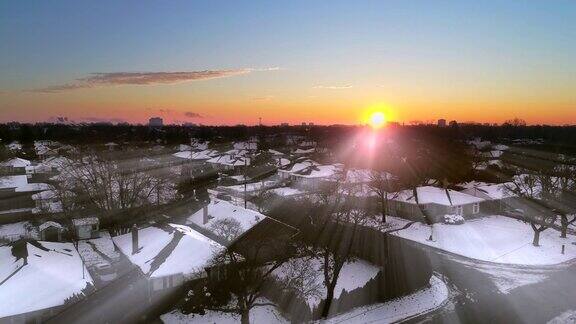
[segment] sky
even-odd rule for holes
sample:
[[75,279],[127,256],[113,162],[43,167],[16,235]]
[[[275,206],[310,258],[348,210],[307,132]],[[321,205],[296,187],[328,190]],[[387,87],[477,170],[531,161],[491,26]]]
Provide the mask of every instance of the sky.
[[365,122],[366,111],[383,111],[387,119],[400,122],[431,121],[441,118],[460,121],[499,122],[516,117],[522,118],[531,124],[576,124],[576,1],[338,1],[123,1],[23,1],[0,1],[0,121],[46,121],[62,115],[76,121],[122,121],[145,123],[151,116],[161,116],[169,123],[228,124],[267,124],[313,122],[317,124],[355,124]]

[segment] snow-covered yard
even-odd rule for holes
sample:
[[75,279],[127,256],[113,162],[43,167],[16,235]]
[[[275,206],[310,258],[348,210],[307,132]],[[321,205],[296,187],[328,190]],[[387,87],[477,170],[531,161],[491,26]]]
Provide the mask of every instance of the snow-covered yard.
[[375,304],[356,308],[349,312],[330,318],[322,323],[392,323],[408,319],[431,311],[443,305],[449,296],[449,290],[445,283],[438,277],[432,276],[430,280],[430,286],[422,289],[410,295],[406,296],[383,303]]
[[[416,223],[408,228],[394,233],[395,235],[466,257],[483,261],[519,265],[551,265],[561,263],[576,258],[576,245],[570,244],[575,241],[575,236],[569,235],[565,240],[559,237],[560,233],[553,229],[548,229],[540,234],[540,247],[532,246],[533,232],[530,225],[514,219],[502,216],[491,216],[468,221],[461,225],[434,224],[434,241],[427,241],[430,234],[430,227],[421,223]],[[561,254],[562,245],[565,245],[565,254]]]
[[[185,315],[176,310],[171,312],[161,315],[161,319],[164,323],[169,324],[198,323],[210,323],[227,324],[240,323],[240,315],[236,314],[213,311],[206,311],[206,315],[192,314]],[[255,307],[250,310],[250,322],[254,324],[285,323],[289,323],[278,311],[274,306],[268,305]],[[261,298],[256,302],[261,303],[269,303],[270,301],[264,298]]]
[[[342,267],[334,292],[334,298],[337,300],[344,291],[350,292],[351,291],[365,286],[367,282],[376,277],[380,271],[380,268],[364,260],[359,259],[354,261],[348,262]],[[321,260],[317,258],[300,258],[292,261],[299,262],[305,262],[312,268],[316,270],[315,273],[316,275],[315,282],[321,286],[320,293],[308,297],[306,301],[311,310],[315,308],[326,298],[326,290],[322,283],[323,283],[323,266]],[[286,278],[285,271],[287,265],[284,265],[274,271],[273,274],[280,279]]]

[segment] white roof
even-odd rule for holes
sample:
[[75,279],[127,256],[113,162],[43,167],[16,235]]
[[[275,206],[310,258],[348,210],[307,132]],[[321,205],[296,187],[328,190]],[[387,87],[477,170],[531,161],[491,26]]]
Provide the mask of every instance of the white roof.
[[509,146],[501,144],[498,144],[493,146],[493,149],[497,150],[501,150],[501,151],[509,149]]
[[285,155],[285,154],[276,150],[270,149],[267,151],[273,155],[281,156]]
[[256,150],[257,148],[257,143],[255,142],[235,142],[233,145],[234,149],[245,150]]
[[33,200],[46,200],[55,198],[57,196],[57,192],[54,190],[46,190],[38,193],[34,194],[31,196]]
[[210,220],[205,225],[203,222],[203,210],[202,208],[187,218],[187,224],[193,223],[209,229],[212,224],[218,220],[229,218],[237,220],[240,224],[242,233],[248,230],[263,220],[267,216],[252,210],[243,208],[232,204],[226,201],[213,198],[207,206]]
[[237,166],[250,165],[251,159],[243,156],[242,156],[226,154],[224,155],[218,156],[210,159],[206,162],[217,164],[232,166]]
[[63,226],[60,224],[56,222],[52,221],[47,221],[45,222],[39,226],[39,230],[42,231],[50,227],[55,227],[59,229],[63,229]]
[[[462,205],[481,202],[485,199],[480,198],[464,193],[448,189],[448,195],[445,189],[431,186],[417,187],[418,199],[420,204],[431,204],[431,203],[448,206],[455,205]],[[400,191],[397,197],[392,200],[394,200],[416,204],[415,198],[411,189]]]
[[207,160],[220,154],[218,151],[214,150],[204,150],[199,152],[185,151],[178,152],[173,154],[174,156],[185,159],[198,160]]
[[25,167],[31,165],[31,162],[28,160],[20,158],[13,158],[11,159],[10,159],[1,163],[0,162],[0,166],[13,167]]
[[294,152],[294,154],[307,154],[314,153],[315,149],[316,148],[305,149],[297,148]]
[[[12,247],[8,245],[0,246],[0,282],[12,274],[15,274],[0,286],[0,318],[63,305],[66,299],[76,294],[80,294],[87,284],[92,284],[92,279],[72,243],[60,243],[39,241],[40,248],[30,243],[24,243],[26,247],[28,264],[23,266],[24,262],[23,258],[18,259],[12,255]],[[15,271],[21,267],[20,271]]]
[[[130,261],[141,269],[143,273],[151,277],[161,277],[178,274],[182,274],[187,277],[195,277],[200,275],[216,253],[222,251],[223,247],[216,242],[186,226],[174,224],[169,224],[163,229],[153,226],[138,230],[138,245],[139,249],[137,253],[132,254],[132,234],[130,233],[118,236],[112,238],[115,244]],[[175,246],[171,249],[170,244],[173,240],[177,240],[176,234],[182,235]]]
[[50,190],[50,185],[43,183],[28,183],[27,175],[17,175],[13,176],[8,176],[0,177],[0,189],[5,189],[14,188],[16,192],[24,192],[35,191]]
[[300,171],[311,166],[320,165],[316,162],[311,160],[306,160],[304,161],[298,162],[293,164],[293,165],[287,167],[284,169],[278,171],[280,172],[284,172],[291,173]]
[[72,222],[74,226],[90,225],[97,224],[99,223],[99,219],[96,217],[87,217],[83,218],[78,218],[72,219]]
[[332,165],[318,165],[316,166],[312,166],[293,173],[293,176],[305,178],[332,178],[336,176],[337,172],[341,170],[340,166]]
[[512,194],[508,188],[512,188],[512,183],[502,183],[500,184],[482,184],[471,187],[473,188],[468,188],[462,191],[463,192],[477,197],[481,197],[487,199],[501,199],[516,196]]

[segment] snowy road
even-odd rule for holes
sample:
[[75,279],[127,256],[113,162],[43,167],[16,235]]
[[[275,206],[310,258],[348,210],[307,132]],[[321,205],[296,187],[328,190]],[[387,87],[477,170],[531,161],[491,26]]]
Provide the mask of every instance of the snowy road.
[[446,306],[434,312],[413,319],[407,322],[412,323],[430,322],[435,323],[544,323],[568,311],[576,309],[576,262],[559,266],[555,268],[545,267],[541,268],[509,266],[485,263],[478,263],[451,254],[443,253],[437,250],[414,242],[405,241],[409,244],[415,244],[426,251],[435,271],[444,275],[449,281],[455,293]]

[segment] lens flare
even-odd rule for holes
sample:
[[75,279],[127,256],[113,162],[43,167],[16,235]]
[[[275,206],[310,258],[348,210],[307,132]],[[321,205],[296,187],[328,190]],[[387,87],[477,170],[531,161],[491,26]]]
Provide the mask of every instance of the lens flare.
[[369,118],[369,122],[370,126],[374,129],[378,129],[384,126],[386,122],[386,119],[384,113],[380,112],[373,112],[370,116]]

